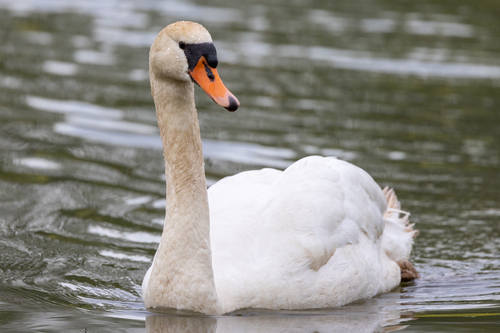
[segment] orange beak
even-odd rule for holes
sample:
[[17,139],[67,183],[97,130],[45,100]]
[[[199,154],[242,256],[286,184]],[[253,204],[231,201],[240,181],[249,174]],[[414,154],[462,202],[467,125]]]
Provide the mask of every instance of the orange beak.
[[230,111],[235,111],[240,105],[238,100],[225,86],[220,78],[216,69],[209,66],[204,56],[201,56],[197,64],[193,70],[189,72],[191,77],[204,91],[214,102]]

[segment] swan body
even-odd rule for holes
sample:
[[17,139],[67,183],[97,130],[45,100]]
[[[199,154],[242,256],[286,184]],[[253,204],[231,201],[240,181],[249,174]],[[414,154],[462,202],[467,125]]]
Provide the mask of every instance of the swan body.
[[193,80],[217,103],[234,112],[240,103],[219,81],[210,36],[201,25],[190,22],[179,22],[166,27],[156,38],[150,52],[150,78],[164,150],[167,185],[167,208],[165,224],[160,244],[152,264],[143,281],[142,294],[147,308],[159,307],[191,310],[212,315],[227,313],[242,308],[301,309],[334,307],[389,291],[401,283],[401,262],[407,263],[417,231],[408,224],[408,215],[401,211],[394,191],[380,188],[368,174],[356,166],[332,157],[311,156],[301,159],[283,171],[268,169],[249,171],[225,178],[206,190],[200,133],[194,102]]

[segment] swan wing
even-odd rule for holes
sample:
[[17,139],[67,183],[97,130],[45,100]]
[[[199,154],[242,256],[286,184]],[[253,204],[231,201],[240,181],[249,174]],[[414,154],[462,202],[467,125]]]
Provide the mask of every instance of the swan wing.
[[[243,307],[297,308],[340,305],[356,299],[372,296],[389,288],[387,280],[397,280],[399,271],[395,263],[391,263],[379,246],[385,223],[383,216],[387,207],[387,201],[381,189],[365,171],[351,164],[337,159],[313,156],[299,160],[284,171],[269,169],[245,172],[224,179],[209,189],[213,262],[217,291],[227,310]],[[389,275],[385,266],[390,266]]]

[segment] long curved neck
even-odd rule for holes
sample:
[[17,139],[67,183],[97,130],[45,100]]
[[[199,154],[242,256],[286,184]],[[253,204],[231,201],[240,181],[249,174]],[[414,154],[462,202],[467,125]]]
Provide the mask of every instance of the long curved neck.
[[210,314],[220,314],[221,309],[215,288],[210,243],[210,226],[208,201],[200,132],[194,100],[194,90],[193,83],[173,80],[157,77],[151,74],[152,92],[155,103],[165,162],[167,194],[166,218],[160,244],[156,254],[144,299],[146,307],[164,307],[190,310]]

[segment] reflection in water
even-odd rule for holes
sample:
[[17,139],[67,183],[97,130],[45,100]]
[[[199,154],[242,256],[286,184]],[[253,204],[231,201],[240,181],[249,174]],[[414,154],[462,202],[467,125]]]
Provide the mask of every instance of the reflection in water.
[[395,331],[402,330],[408,326],[396,325],[400,318],[387,315],[365,313],[359,314],[323,314],[309,315],[305,314],[299,315],[272,315],[228,316],[215,318],[207,317],[186,317],[153,315],[146,318],[146,332],[151,333],[179,333],[183,332],[208,333],[239,333],[282,332],[325,333],[343,333],[348,332],[369,333]]
[[56,75],[67,76],[72,76],[76,74],[78,69],[77,65],[72,63],[56,61],[48,60],[43,63],[43,70],[48,73]]
[[60,164],[46,159],[33,157],[28,157],[30,158],[24,158],[12,160],[15,165],[24,166],[30,168],[40,169],[51,170],[49,169],[55,170],[63,168]]
[[26,104],[31,107],[40,110],[50,112],[68,114],[74,114],[106,119],[118,119],[123,117],[123,111],[116,109],[108,108],[84,102],[72,100],[67,101],[50,99],[36,96],[26,96]]
[[189,313],[173,309],[157,310],[158,314],[146,316],[146,329],[147,333],[154,332],[214,332],[221,333],[238,332],[242,333],[261,332],[302,332],[306,333],[339,332],[367,333],[397,331],[404,329],[414,319],[412,312],[403,312],[400,303],[403,301],[398,293],[391,293],[372,299],[337,308],[312,310],[292,311],[272,311],[260,309],[243,309],[226,316],[216,317],[194,316]]
[[[266,59],[276,62],[273,66],[285,68],[289,66],[285,60],[281,66],[278,60],[292,58],[306,59],[312,62],[318,62],[318,64],[327,64],[335,68],[378,73],[404,75],[414,75],[424,77],[483,79],[500,79],[500,66],[490,66],[471,63],[456,63],[441,61],[423,61],[410,54],[411,59],[399,59],[375,57],[368,52],[362,52],[316,46],[303,47],[295,45],[282,45],[274,46],[266,43],[256,42],[241,42],[237,48],[242,51],[237,55],[237,59],[248,59],[259,64],[259,67],[266,67]],[[217,42],[220,50],[228,52],[231,48],[235,48],[234,43],[230,46],[223,42]]]
[[215,333],[217,326],[217,319],[208,317],[171,317],[154,315],[146,318],[146,332],[151,333],[170,332],[174,333],[179,332],[208,333]]

